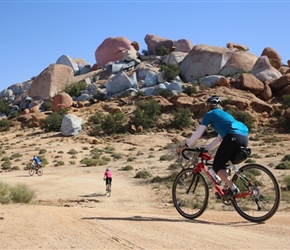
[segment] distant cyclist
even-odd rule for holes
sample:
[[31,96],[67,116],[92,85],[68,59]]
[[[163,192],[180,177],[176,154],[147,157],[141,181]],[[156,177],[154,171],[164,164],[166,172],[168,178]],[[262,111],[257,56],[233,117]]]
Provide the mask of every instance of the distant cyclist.
[[42,165],[42,164],[40,160],[37,156],[34,155],[33,158],[32,163],[35,162],[35,168],[38,169],[43,166]]
[[108,169],[110,168],[107,168],[104,174],[104,177],[103,178],[106,182],[106,192],[109,184],[111,187],[112,180],[112,172]]

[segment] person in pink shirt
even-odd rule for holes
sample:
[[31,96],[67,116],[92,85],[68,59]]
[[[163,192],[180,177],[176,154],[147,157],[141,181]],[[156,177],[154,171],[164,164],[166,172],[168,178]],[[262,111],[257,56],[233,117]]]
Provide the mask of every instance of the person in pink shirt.
[[106,182],[106,188],[107,190],[109,184],[111,187],[112,180],[112,172],[108,169],[110,168],[107,168],[104,174],[104,177],[103,178]]

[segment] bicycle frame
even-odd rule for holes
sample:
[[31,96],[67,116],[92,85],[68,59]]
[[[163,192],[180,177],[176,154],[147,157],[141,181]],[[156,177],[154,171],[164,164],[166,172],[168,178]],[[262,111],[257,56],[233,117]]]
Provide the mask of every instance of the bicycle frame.
[[[213,157],[206,152],[201,152],[198,157],[199,157],[199,161],[196,165],[193,170],[193,173],[196,174],[199,172],[204,172],[214,187],[222,198],[225,194],[219,183],[216,182],[216,181],[211,175],[208,170],[207,166],[212,166],[213,162],[212,164]],[[234,198],[240,198],[248,196],[252,194],[252,192],[248,187],[252,185],[251,181],[248,180],[246,176],[241,177],[238,168],[230,162],[228,164],[230,168],[230,169],[234,170],[235,173],[241,180],[248,189],[248,191],[235,195]],[[249,185],[246,184],[243,178],[245,178],[246,178],[249,184]]]

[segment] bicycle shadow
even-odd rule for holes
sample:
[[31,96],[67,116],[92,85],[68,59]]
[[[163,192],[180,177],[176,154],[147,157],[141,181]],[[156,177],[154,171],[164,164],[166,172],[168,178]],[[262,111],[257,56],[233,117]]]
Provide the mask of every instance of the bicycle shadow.
[[157,221],[174,222],[183,222],[187,223],[204,224],[212,225],[225,226],[240,227],[249,226],[253,226],[261,224],[265,224],[263,223],[256,223],[247,221],[229,222],[217,222],[201,220],[189,220],[180,218],[180,219],[163,218],[157,217],[137,216],[132,216],[130,217],[84,217],[81,219],[86,220],[94,220],[115,221],[134,221],[138,222],[143,221],[154,221],[159,222]]
[[93,194],[80,195],[77,197],[82,197],[86,198],[91,197],[96,197],[105,196],[108,194],[106,193],[91,193]]

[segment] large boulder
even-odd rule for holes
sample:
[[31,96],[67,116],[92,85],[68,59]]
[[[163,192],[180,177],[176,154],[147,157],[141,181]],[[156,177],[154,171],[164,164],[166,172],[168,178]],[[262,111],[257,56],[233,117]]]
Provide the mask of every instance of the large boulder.
[[159,36],[148,34],[147,34],[144,39],[144,40],[147,45],[147,47],[149,55],[156,55],[159,48],[163,46],[166,48],[171,49],[172,49],[174,42],[174,41],[169,39],[163,38]]
[[279,55],[277,51],[270,47],[267,47],[262,51],[261,56],[265,56],[264,55],[268,57],[270,62],[272,66],[278,70],[281,68],[282,64],[282,59],[280,55]]
[[73,114],[68,114],[63,117],[61,125],[61,131],[62,135],[66,136],[70,136],[77,135],[80,130],[82,129],[83,119]]
[[183,60],[180,65],[180,69],[183,79],[187,82],[191,82],[198,78],[203,77],[209,75],[218,75],[222,68],[224,67],[235,51],[230,49],[216,46],[210,46],[202,44],[193,47],[193,48]]
[[282,75],[279,71],[272,66],[267,56],[263,56],[259,57],[252,69],[251,72],[251,73],[261,81],[264,82],[271,80],[274,80],[280,78]]
[[71,96],[66,93],[62,92],[64,93],[60,93],[54,96],[51,107],[51,110],[55,112],[55,111],[59,111],[63,108],[70,108],[73,104],[73,100]]
[[65,86],[73,81],[74,76],[74,72],[72,68],[68,66],[60,64],[51,64],[51,65],[41,72],[33,81],[28,91],[28,96],[43,99],[50,98],[48,97],[53,97],[62,90]]
[[101,67],[107,64],[107,63],[117,61],[122,59],[124,52],[130,49],[131,47],[131,41],[128,39],[124,37],[109,37],[103,41],[101,45],[99,45],[95,52],[95,57],[97,64]]

